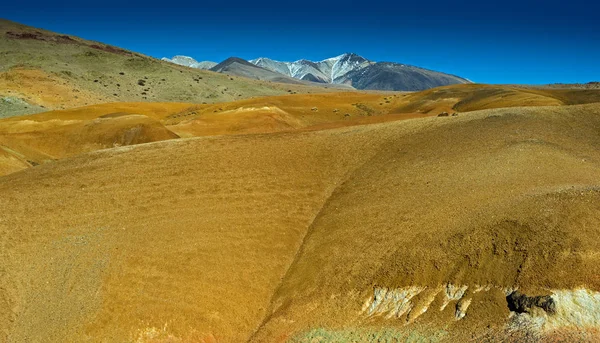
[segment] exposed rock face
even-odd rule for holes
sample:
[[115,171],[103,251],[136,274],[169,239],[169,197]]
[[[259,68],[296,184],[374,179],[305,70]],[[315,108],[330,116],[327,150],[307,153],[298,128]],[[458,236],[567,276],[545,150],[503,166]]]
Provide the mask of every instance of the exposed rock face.
[[263,57],[248,61],[258,66],[298,79],[324,83],[343,84],[349,81],[343,77],[351,71],[361,69],[375,63],[353,53],[347,53],[342,55],[315,62],[303,59],[293,62],[282,62]]
[[472,83],[468,80],[457,76],[399,63],[385,62],[373,62],[353,53],[347,53],[339,56],[316,62],[309,61],[304,59],[293,62],[284,62],[263,58],[248,61],[258,66],[297,79],[333,84],[346,84],[358,89],[372,90],[409,91],[415,91],[453,84]]
[[517,291],[514,291],[506,297],[509,309],[514,312],[521,313],[530,313],[533,307],[537,307],[542,309],[546,312],[550,314],[556,313],[556,304],[554,300],[549,296],[540,296],[530,297]]
[[212,71],[254,79],[261,80],[284,83],[297,84],[303,84],[302,81],[287,76],[258,66],[238,57],[231,57],[209,69]]

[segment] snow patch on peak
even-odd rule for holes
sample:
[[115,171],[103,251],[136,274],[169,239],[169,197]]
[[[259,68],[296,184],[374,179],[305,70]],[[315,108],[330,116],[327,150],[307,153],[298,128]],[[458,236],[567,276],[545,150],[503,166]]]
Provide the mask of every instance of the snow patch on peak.
[[333,83],[338,83],[343,76],[350,72],[362,69],[373,63],[357,54],[348,53],[340,56],[333,65],[331,69],[331,79]]
[[217,65],[217,63],[210,61],[205,61],[199,62],[192,57],[180,55],[177,55],[170,59],[165,57],[164,56],[161,60],[176,64],[185,66],[193,68],[204,69],[209,69]]
[[289,66],[287,62],[282,62],[274,60],[267,58],[261,57],[256,59],[248,61],[251,63],[263,68],[289,76],[292,76]]
[[261,67],[295,78],[300,79],[310,78],[326,83],[343,83],[343,80],[338,80],[343,76],[351,71],[365,67],[369,65],[369,61],[353,53],[346,53],[338,56],[325,59],[321,61],[313,61],[302,59],[292,62],[283,62],[270,59],[263,57],[251,60],[249,62]]

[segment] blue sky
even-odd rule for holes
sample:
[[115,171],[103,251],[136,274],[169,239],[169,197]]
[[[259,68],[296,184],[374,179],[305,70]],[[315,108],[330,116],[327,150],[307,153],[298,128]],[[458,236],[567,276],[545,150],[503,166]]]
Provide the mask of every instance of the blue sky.
[[533,84],[600,81],[600,5],[592,0],[559,1],[555,0],[453,1],[354,1],[232,1],[181,1],[168,2],[109,0],[86,4],[81,1],[48,1],[30,0],[25,7],[21,2],[13,1],[3,4],[0,17],[30,25],[112,44],[159,58],[181,54],[204,60],[220,61],[231,56],[246,58],[267,57],[280,60],[296,60],[302,58],[319,60],[348,52],[354,52],[374,61],[390,61],[410,64],[463,76],[477,82]]

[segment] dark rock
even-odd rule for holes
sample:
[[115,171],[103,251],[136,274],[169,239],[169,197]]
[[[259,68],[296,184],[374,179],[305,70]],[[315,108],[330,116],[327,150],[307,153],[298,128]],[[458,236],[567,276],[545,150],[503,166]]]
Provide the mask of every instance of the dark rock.
[[556,312],[556,304],[554,300],[549,296],[537,296],[531,297],[521,293],[517,291],[514,291],[506,297],[507,303],[510,310],[511,311],[519,313],[530,313],[533,307],[537,307],[543,309],[546,313],[552,314]]
[[437,115],[439,117],[448,117],[449,115],[447,112],[443,112]]
[[353,87],[360,90],[378,90],[401,91],[418,91],[446,85],[469,83],[466,79],[456,76],[412,66],[397,63],[383,62],[378,62],[362,68],[353,70],[343,76],[343,80],[348,80]]

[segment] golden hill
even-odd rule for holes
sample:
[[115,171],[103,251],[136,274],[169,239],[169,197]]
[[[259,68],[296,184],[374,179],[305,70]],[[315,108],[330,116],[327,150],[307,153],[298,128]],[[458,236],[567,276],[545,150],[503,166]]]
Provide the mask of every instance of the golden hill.
[[474,85],[457,85],[413,93],[365,93],[355,92],[288,95],[256,98],[215,104],[169,103],[108,103],[9,118],[0,121],[0,146],[14,153],[0,161],[0,175],[62,158],[96,150],[181,137],[187,137],[317,130],[433,116],[446,112],[450,115],[480,109],[521,106],[566,105],[600,101],[600,90],[541,90],[502,86]]
[[[265,342],[364,342],[389,339],[450,342],[521,339],[597,340],[600,283],[599,250],[600,110],[600,105],[555,106],[578,101],[582,95],[473,85],[469,90],[446,88],[407,95],[343,94],[280,97],[215,105],[107,105],[73,112],[52,113],[1,121],[2,135],[37,153],[70,157],[0,177],[1,234],[0,331],[6,341]],[[140,124],[148,141],[188,135],[227,135],[162,141],[79,154],[114,142],[123,128]],[[516,289],[530,296],[552,295],[553,313],[543,310],[542,298],[522,314],[510,313],[506,296]],[[1,156],[17,166],[21,153],[10,147]],[[32,132],[22,127],[43,127],[30,142],[16,136]],[[403,114],[427,118],[397,121],[375,120]],[[520,102],[533,107],[500,108],[469,112],[464,109],[517,106]],[[350,121],[379,123],[325,129]],[[436,117],[441,110],[462,112],[458,116]],[[69,146],[63,136],[80,137],[77,146]]]

